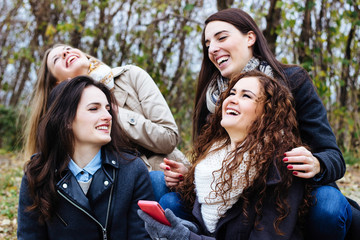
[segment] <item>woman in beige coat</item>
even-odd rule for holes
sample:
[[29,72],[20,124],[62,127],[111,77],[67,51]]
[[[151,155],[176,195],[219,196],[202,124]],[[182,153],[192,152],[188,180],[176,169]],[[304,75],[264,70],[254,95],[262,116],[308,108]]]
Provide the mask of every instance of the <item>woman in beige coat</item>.
[[48,94],[58,83],[79,75],[89,75],[96,80],[106,84],[114,93],[118,102],[118,119],[121,126],[125,131],[130,139],[135,143],[136,147],[149,170],[160,170],[159,165],[165,156],[187,164],[186,157],[175,147],[179,142],[178,128],[170,110],[165,100],[157,86],[148,73],[136,66],[132,65],[128,65],[111,69],[110,67],[96,59],[75,48],[62,44],[56,45],[45,52],[39,73],[34,95],[31,104],[31,115],[27,125],[26,137],[25,156],[27,160],[33,154],[37,152],[36,145],[36,132],[40,119],[44,115]]

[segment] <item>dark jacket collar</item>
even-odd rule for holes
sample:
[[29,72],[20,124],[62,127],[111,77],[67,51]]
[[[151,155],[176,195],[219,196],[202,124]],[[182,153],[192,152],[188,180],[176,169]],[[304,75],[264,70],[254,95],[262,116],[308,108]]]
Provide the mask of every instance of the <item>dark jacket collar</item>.
[[92,179],[91,185],[87,194],[85,195],[75,177],[69,169],[64,176],[56,185],[58,190],[64,197],[69,199],[70,201],[89,212],[92,212],[90,202],[94,201],[104,194],[109,191],[115,180],[115,170],[119,168],[121,159],[108,151],[102,150],[101,159],[102,157],[102,166],[94,175]]

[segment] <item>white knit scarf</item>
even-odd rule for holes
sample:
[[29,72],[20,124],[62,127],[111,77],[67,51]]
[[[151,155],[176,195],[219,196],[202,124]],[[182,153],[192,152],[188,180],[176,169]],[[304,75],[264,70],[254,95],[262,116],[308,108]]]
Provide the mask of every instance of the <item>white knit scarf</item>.
[[89,76],[93,78],[96,81],[98,81],[104,84],[111,90],[114,88],[114,79],[113,75],[112,70],[109,66],[103,63],[97,59],[95,58],[89,58],[90,64],[88,72]]
[[[216,185],[219,181],[221,172],[216,170],[221,169],[223,161],[227,158],[230,151],[230,145],[219,150],[211,151],[220,146],[219,143],[215,143],[212,147],[209,154],[196,166],[195,171],[194,181],[196,193],[198,200],[201,205],[201,214],[208,231],[212,233],[215,231],[217,223],[221,216],[236,203],[243,191],[246,184],[245,173],[247,168],[250,163],[247,152],[243,155],[243,159],[239,166],[238,170],[232,177],[232,189],[224,196],[227,201],[228,199],[228,204],[224,207],[221,196],[215,196],[214,190]],[[251,166],[249,172],[249,182],[251,183],[253,180],[256,172],[255,167]]]

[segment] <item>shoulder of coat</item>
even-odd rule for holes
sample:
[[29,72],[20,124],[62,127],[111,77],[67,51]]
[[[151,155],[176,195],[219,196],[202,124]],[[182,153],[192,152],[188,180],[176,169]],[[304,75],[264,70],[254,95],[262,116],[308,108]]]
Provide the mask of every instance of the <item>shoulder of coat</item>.
[[124,66],[116,67],[112,69],[112,74],[113,72],[114,78],[115,78],[130,70],[131,69],[133,65],[126,65]]

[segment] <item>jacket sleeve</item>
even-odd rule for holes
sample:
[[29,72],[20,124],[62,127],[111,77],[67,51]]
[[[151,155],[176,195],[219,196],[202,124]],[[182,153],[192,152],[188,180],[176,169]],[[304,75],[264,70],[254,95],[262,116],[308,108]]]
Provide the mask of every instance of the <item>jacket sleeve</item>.
[[[122,78],[129,78],[124,82],[128,82],[137,94],[139,105],[135,108],[139,108],[143,114],[127,109],[119,107],[119,120],[120,124],[124,129],[132,140],[141,146],[156,153],[165,154],[171,153],[179,142],[178,129],[173,116],[167,103],[156,84],[147,72],[136,66],[129,66],[129,70],[123,73]],[[122,82],[115,81],[121,87]]]
[[133,178],[135,182],[131,206],[128,213],[128,223],[129,221],[128,230],[128,239],[141,240],[146,239],[150,239],[145,229],[144,222],[138,215],[137,211],[139,208],[138,204],[137,204],[139,200],[155,200],[154,197],[150,177],[147,169],[141,159],[137,158],[134,161],[135,170],[134,168],[129,174],[133,175],[132,180]]
[[310,147],[313,154],[320,162],[323,169],[323,173],[317,175],[312,179],[315,184],[327,184],[335,181],[341,178],[345,174],[346,166],[341,151],[337,145],[335,136],[331,128],[327,118],[327,113],[325,108],[315,89],[311,79],[305,71],[299,67],[293,67],[286,70],[286,73],[290,82],[295,100],[295,106],[302,140]]
[[189,239],[192,240],[214,240],[217,239],[213,237],[209,237],[204,235],[198,235],[192,232],[190,232],[190,236]]
[[32,204],[32,200],[30,198],[28,190],[28,183],[25,176],[23,176],[21,185],[19,197],[18,218],[17,239],[22,240],[44,240],[48,239],[47,228],[45,224],[40,224],[38,220],[39,215],[36,213],[27,211],[26,208]]

